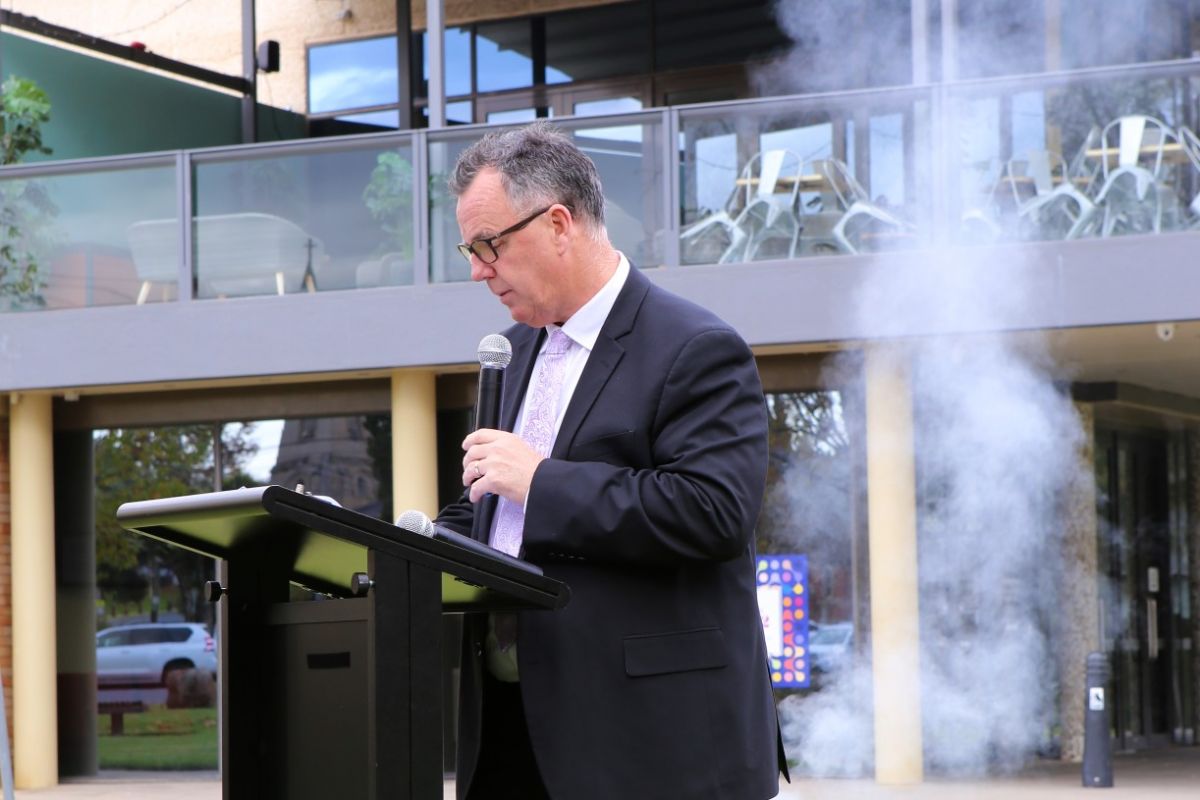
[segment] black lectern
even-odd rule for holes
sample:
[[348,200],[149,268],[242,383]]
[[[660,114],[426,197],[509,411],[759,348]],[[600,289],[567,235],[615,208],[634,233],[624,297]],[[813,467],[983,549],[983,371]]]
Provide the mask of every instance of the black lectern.
[[[500,559],[412,533],[313,496],[271,486],[127,503],[118,508],[117,519],[126,529],[225,560],[221,609],[223,797],[227,800],[267,798],[347,798],[432,800],[442,797],[441,618],[442,612],[560,608],[569,600],[567,585]],[[289,601],[289,583],[327,595],[325,600]]]

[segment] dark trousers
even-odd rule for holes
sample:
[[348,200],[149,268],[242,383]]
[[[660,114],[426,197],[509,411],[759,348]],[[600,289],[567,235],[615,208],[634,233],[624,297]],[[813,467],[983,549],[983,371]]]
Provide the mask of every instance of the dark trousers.
[[485,667],[483,684],[481,747],[479,758],[471,783],[467,800],[549,800],[549,796],[543,784],[530,741],[522,704],[519,684],[501,682],[492,677]]

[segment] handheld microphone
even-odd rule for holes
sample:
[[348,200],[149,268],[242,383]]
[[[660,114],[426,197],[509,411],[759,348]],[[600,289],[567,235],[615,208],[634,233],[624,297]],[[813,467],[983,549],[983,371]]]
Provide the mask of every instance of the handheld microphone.
[[527,572],[542,574],[541,568],[500,551],[480,542],[451,530],[434,524],[427,515],[417,510],[408,510],[401,513],[396,520],[396,526],[410,532],[452,544],[488,558],[497,560]]
[[[483,428],[500,429],[501,405],[505,371],[512,358],[512,347],[507,338],[499,334],[490,334],[481,340],[478,350],[478,357],[480,364],[476,410],[475,431]],[[480,542],[487,542],[496,505],[495,497],[486,495],[475,505],[472,528],[472,537]]]
[[478,358],[480,365],[476,408],[475,431],[482,428],[499,429],[500,423],[501,402],[505,371],[512,358],[512,348],[508,339],[499,334],[491,334],[481,340],[478,350]]

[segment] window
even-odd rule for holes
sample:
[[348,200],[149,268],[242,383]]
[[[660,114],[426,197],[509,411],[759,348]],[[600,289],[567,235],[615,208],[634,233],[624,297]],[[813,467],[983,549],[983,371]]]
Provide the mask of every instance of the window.
[[[1042,0],[977,0],[958,7],[958,78],[967,79],[1038,72],[1045,68],[1045,13]],[[1088,14],[1103,18],[1106,14]]]
[[1074,69],[1127,63],[1148,62],[1188,57],[1194,49],[1187,32],[1192,28],[1193,5],[1172,0],[1143,0],[1137,3],[1108,3],[1103,5],[1103,13],[1086,0],[1061,0],[1062,69]]
[[149,628],[136,628],[132,630],[132,644],[141,645],[186,642],[190,637],[192,629],[185,627],[179,627],[159,628],[151,627]]
[[308,50],[309,113],[318,113],[393,104],[398,103],[399,91],[396,37],[379,37],[313,46]]
[[486,120],[490,124],[512,123],[531,122],[537,118],[537,109],[533,108],[522,108],[502,111],[488,112]]
[[[445,29],[443,49],[447,124],[518,123],[542,117],[609,112],[590,105],[608,98],[620,108],[735,98],[746,95],[745,62],[766,59],[791,43],[777,25],[770,0],[704,0],[698,6],[691,0],[629,0],[597,7],[475,23]],[[399,79],[394,35],[311,46],[309,53],[309,108],[314,136],[398,127]],[[412,39],[414,125],[428,124],[428,32],[419,32]]]
[[547,15],[545,19],[546,40],[546,84],[575,82],[643,74],[651,71],[650,13],[648,3],[626,3],[618,5]]
[[[472,94],[472,63],[471,48],[472,34],[470,28],[454,27],[445,29],[443,40],[443,77],[446,97]],[[422,53],[423,85],[427,86],[429,74],[428,32],[421,32],[419,42]]]
[[[815,707],[789,695],[822,692],[853,674],[854,667],[869,665],[869,654],[859,646],[867,633],[868,540],[864,522],[863,427],[861,396],[854,374],[859,368],[847,361],[783,357],[758,360],[766,394],[769,441],[766,491],[755,533],[761,584],[764,578],[761,563],[803,563],[807,578],[802,578],[804,601],[794,605],[792,617],[797,644],[807,639],[807,650],[798,652],[777,646],[771,657],[773,678],[787,745],[793,746],[797,730],[810,724]],[[785,604],[780,610],[784,632],[789,624]],[[827,383],[844,384],[839,387],[816,388]]]
[[532,38],[530,20],[522,19],[477,25],[475,38],[476,80],[478,91],[485,92],[524,88],[533,86]]
[[396,129],[400,127],[399,114],[399,109],[338,116],[337,120],[362,126]]

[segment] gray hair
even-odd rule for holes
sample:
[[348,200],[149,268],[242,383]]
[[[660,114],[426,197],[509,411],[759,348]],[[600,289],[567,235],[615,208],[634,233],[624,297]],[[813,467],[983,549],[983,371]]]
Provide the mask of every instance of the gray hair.
[[604,229],[604,200],[602,187],[594,162],[576,146],[567,133],[547,122],[537,122],[521,128],[490,132],[471,145],[460,156],[447,185],[455,197],[461,196],[483,169],[491,168],[497,170],[509,201],[519,210],[526,213],[540,205],[561,203],[570,207],[572,213],[596,233]]

